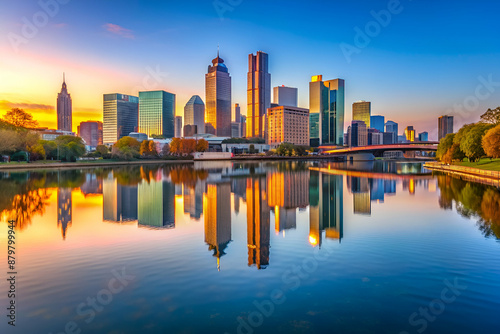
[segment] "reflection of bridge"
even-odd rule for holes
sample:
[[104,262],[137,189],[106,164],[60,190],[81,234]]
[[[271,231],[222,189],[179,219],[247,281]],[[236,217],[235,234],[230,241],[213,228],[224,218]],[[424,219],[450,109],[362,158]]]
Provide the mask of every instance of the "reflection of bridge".
[[399,144],[379,145],[373,145],[357,147],[345,147],[323,146],[318,147],[323,151],[324,154],[339,155],[344,155],[360,153],[370,153],[376,155],[382,154],[387,151],[405,151],[403,152],[412,151],[436,151],[438,142],[416,142],[414,143],[403,143]]

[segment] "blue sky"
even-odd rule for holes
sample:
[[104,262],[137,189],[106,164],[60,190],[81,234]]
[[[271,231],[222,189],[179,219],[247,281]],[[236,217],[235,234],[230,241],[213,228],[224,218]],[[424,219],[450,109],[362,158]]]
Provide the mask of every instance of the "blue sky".
[[[477,120],[485,109],[500,106],[500,86],[477,99],[476,89],[481,83],[480,76],[500,83],[500,40],[498,21],[500,5],[497,1],[453,2],[419,0],[383,1],[261,1],[239,0],[201,1],[98,1],[69,0],[68,4],[58,4],[59,8],[27,43],[20,44],[16,53],[9,38],[14,34],[22,36],[23,17],[33,21],[33,15],[42,10],[37,0],[4,1],[0,3],[1,54],[0,70],[7,76],[0,85],[0,99],[6,106],[20,103],[53,106],[61,82],[61,72],[66,71],[75,109],[82,117],[97,119],[102,111],[102,94],[112,92],[135,94],[142,88],[164,89],[177,94],[177,114],[181,112],[191,95],[198,94],[204,99],[204,75],[220,43],[221,56],[226,62],[232,77],[233,102],[242,104],[242,112],[246,111],[246,79],[248,54],[261,49],[269,54],[272,85],[283,85],[299,87],[299,106],[308,107],[308,83],[312,75],[322,74],[325,79],[342,78],[346,80],[346,120],[350,120],[352,102],[359,100],[372,101],[372,114],[381,114],[399,123],[400,129],[413,124],[418,132],[427,131],[433,136],[440,115],[452,112],[455,105],[469,104],[468,110],[456,118],[456,126]],[[355,45],[356,27],[364,31],[367,26],[378,29],[371,31],[370,41],[348,60],[342,52],[341,45]],[[379,13],[397,7],[385,27],[376,23],[371,11]],[[152,68],[164,73],[159,80],[151,80]],[[53,116],[48,107],[43,116],[51,120]]]

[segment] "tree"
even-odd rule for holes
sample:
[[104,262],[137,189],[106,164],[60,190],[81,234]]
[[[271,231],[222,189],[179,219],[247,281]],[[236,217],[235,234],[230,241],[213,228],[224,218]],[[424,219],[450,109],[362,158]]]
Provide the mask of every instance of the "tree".
[[109,150],[107,146],[105,145],[98,145],[96,148],[96,152],[101,156],[103,157],[108,154],[109,154]]
[[163,145],[162,150],[162,156],[166,156],[170,154],[170,145],[167,143]]
[[7,122],[17,127],[30,128],[35,128],[38,126],[38,122],[34,120],[33,121],[33,116],[29,113],[26,112],[22,109],[17,108],[13,108],[4,115],[3,119]]
[[455,135],[453,139],[453,143],[459,144],[464,141],[467,135],[467,133],[476,125],[474,123],[463,125]]
[[170,152],[177,155],[181,153],[181,139],[179,138],[173,138],[170,144]]
[[480,116],[482,122],[490,124],[499,124],[500,122],[500,107],[498,107],[494,109],[488,109],[484,114]]
[[478,160],[485,155],[482,145],[482,139],[485,134],[492,126],[488,124],[482,123],[477,123],[468,131],[466,136],[464,140],[460,143],[460,148],[464,153],[470,162],[474,162]]
[[249,153],[252,154],[255,152],[255,148],[254,144],[250,144],[249,147]]
[[161,135],[152,134],[151,137],[151,138],[156,139],[166,139],[165,136]]
[[41,143],[37,143],[37,144],[32,146],[29,148],[30,158],[31,161],[41,160],[46,158],[46,153],[44,148],[42,144]]
[[197,141],[196,146],[196,151],[199,152],[203,152],[207,151],[209,147],[209,143],[205,139],[201,139]]
[[500,158],[500,124],[487,131],[482,140],[482,146],[485,153],[488,157],[495,158]]
[[21,143],[21,139],[19,135],[16,131],[12,130],[0,130],[0,153],[9,154],[11,154],[15,152],[20,149]]
[[86,151],[82,138],[74,136],[68,135],[62,135],[64,136],[59,136],[54,140],[59,150],[59,159],[66,161],[76,161],[76,159],[84,155]]
[[112,150],[112,156],[119,159],[124,160],[130,160],[134,158],[138,158],[140,156],[139,152],[141,144],[134,138],[126,136],[119,140],[113,145]]
[[182,139],[181,142],[181,152],[184,154],[190,154],[196,151],[196,140],[194,139]]
[[58,150],[56,142],[53,141],[41,140],[40,143],[43,147],[45,152],[46,159],[57,159],[57,150]]
[[150,155],[151,153],[149,146],[149,140],[143,140],[140,144],[140,148],[139,153],[141,156]]
[[436,154],[437,158],[441,160],[442,158],[448,151],[452,146],[454,142],[454,140],[455,134],[447,134],[445,137],[441,138],[440,142],[439,142]]

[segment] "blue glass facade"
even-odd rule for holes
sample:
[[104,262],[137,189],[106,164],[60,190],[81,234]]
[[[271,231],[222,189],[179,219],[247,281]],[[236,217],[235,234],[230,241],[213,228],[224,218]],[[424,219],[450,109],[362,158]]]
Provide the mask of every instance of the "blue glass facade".
[[370,128],[375,129],[376,129],[381,132],[384,132],[385,117],[384,116],[376,115],[370,117]]

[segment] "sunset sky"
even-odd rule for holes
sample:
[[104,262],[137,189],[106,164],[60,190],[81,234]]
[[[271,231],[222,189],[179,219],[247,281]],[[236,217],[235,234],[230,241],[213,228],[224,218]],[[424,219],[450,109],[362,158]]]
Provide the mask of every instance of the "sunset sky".
[[[55,102],[61,87],[63,71],[73,102],[73,131],[82,120],[102,120],[102,94],[118,92],[137,96],[139,90],[161,89],[177,94],[177,115],[182,115],[185,104],[194,93],[205,99],[204,75],[220,44],[220,55],[224,59],[232,77],[232,103],[240,103],[244,114],[246,109],[246,79],[248,54],[261,50],[268,53],[272,86],[285,85],[299,88],[299,106],[308,108],[308,83],[312,75],[322,74],[324,79],[342,78],[346,80],[346,121],[350,121],[353,101],[363,100],[372,101],[372,115],[381,114],[400,124],[400,132],[408,125],[414,125],[417,132],[428,131],[431,139],[436,139],[437,116],[453,113],[454,105],[464,105],[470,110],[456,117],[455,128],[466,122],[477,121],[485,109],[500,106],[500,35],[498,31],[498,15],[500,5],[497,1],[453,2],[422,0],[401,0],[399,5],[388,5],[391,1],[255,1],[245,0],[187,1],[43,0],[39,2],[50,4],[45,11],[36,0],[21,0],[0,2],[0,114],[16,106],[32,112],[42,126],[56,128]],[[340,46],[356,46],[357,27],[364,31],[368,26],[370,38],[347,59]],[[378,24],[372,14],[397,8],[390,19]],[[498,83],[484,87],[483,80]]]

